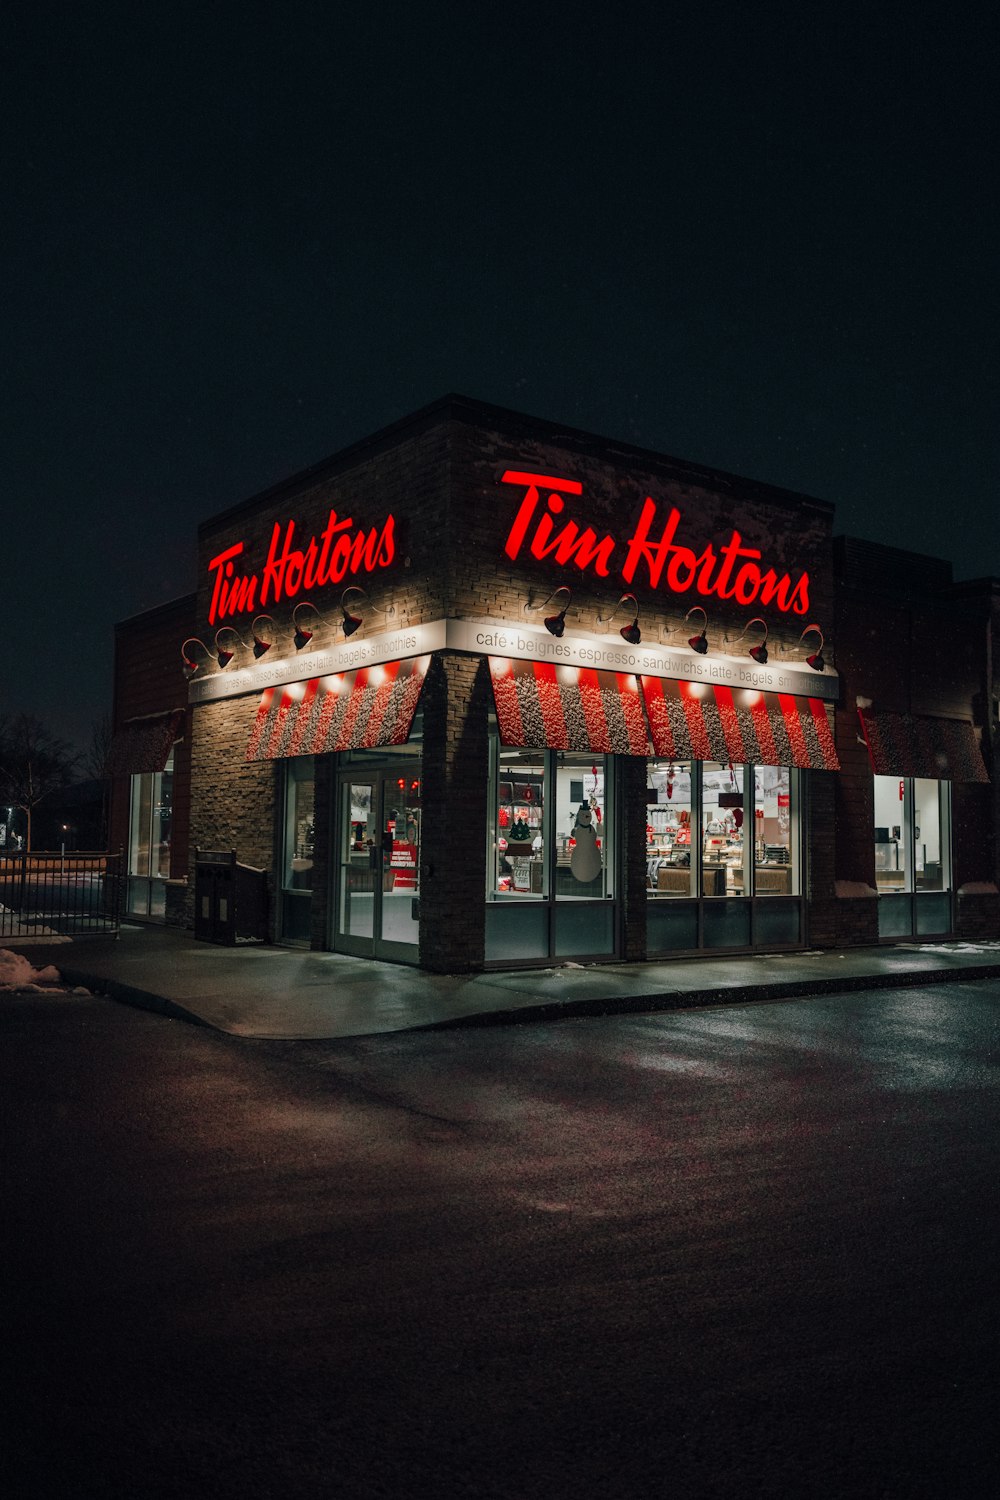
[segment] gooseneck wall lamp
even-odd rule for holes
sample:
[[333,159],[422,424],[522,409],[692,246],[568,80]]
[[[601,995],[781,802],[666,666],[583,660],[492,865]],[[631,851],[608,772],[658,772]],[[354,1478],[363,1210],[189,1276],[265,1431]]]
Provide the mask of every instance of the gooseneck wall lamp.
[[[313,639],[315,624],[321,621],[321,617],[317,608],[309,601],[302,601],[293,609],[292,618],[294,630],[293,641],[296,651],[301,650]],[[300,622],[300,613],[305,610],[311,611],[314,618],[310,623],[314,627]]]
[[276,623],[271,615],[263,614],[256,617],[252,622],[251,629],[253,640],[253,656],[258,659],[271,649],[273,642],[271,636],[277,631]]
[[[215,645],[216,659],[221,670],[225,669],[233,659],[237,650],[244,644],[236,629],[227,626],[219,629],[215,636]],[[223,643],[223,637],[227,638],[228,644]]]
[[632,620],[620,628],[619,633],[626,642],[633,645],[638,645],[642,638],[641,631],[638,621],[639,608],[636,598],[633,594],[624,594],[620,598],[609,615],[605,617],[598,616],[599,623],[603,625],[609,625],[623,606],[631,605],[633,613]]
[[572,598],[571,590],[566,586],[560,586],[539,602],[533,602],[531,596],[522,609],[525,614],[533,615],[546,608],[561,596],[565,596],[561,609],[543,618],[544,627],[554,636],[562,637],[565,627],[565,616]]
[[825,661],[823,656],[824,636],[822,631],[818,624],[813,623],[806,626],[800,637],[800,643],[806,635],[812,633],[819,634],[819,649],[806,657],[806,662],[814,671],[821,672],[825,671]]
[[340,604],[342,615],[342,627],[345,638],[352,636],[364,623],[363,616],[350,608],[347,603],[348,595],[354,594],[358,596],[358,609],[368,599],[364,590],[357,586],[349,586],[342,594]]
[[707,613],[701,606],[693,606],[685,616],[685,623],[692,614],[700,614],[702,618],[702,628],[701,633],[688,639],[688,645],[695,652],[702,655],[707,654],[709,647],[707,635]]
[[[188,638],[182,643],[181,650],[184,676],[188,678],[192,677],[206,661],[212,657],[212,653],[209,647],[199,638]],[[201,661],[196,657],[193,650],[193,648],[198,647],[202,655]]]
[[555,591],[550,597],[550,601],[555,599],[559,594],[565,594],[566,598],[561,610],[543,618],[543,624],[550,634],[558,638],[564,634],[566,613],[572,598],[571,590],[564,586]]
[[755,617],[748,622],[741,633],[736,639],[737,642],[743,639],[749,629],[754,625],[761,625],[764,630],[763,640],[756,646],[750,649],[748,653],[751,658],[760,665],[765,665],[768,660],[767,642],[769,630],[766,621],[761,617]]

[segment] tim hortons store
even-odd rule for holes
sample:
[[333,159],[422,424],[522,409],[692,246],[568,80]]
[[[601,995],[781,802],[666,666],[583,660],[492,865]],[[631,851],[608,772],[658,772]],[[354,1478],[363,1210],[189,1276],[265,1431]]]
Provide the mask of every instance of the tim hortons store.
[[[838,870],[840,746],[860,736],[854,703],[840,731],[831,505],[452,396],[201,526],[197,594],[119,626],[116,674],[116,829],[129,850],[131,914],[197,926],[196,859],[220,850],[266,875],[268,939],[415,964],[436,971],[798,947],[878,938],[875,824],[843,844],[858,869]],[[848,798],[849,815],[899,831],[892,894],[913,896],[933,866],[937,901],[919,934],[955,932],[949,768],[938,766],[933,795],[920,787],[900,809]],[[868,886],[870,916],[838,920],[839,887]],[[964,774],[986,778],[971,722],[953,725],[971,766]],[[876,787],[870,764],[851,773]],[[911,800],[923,798],[915,835]]]

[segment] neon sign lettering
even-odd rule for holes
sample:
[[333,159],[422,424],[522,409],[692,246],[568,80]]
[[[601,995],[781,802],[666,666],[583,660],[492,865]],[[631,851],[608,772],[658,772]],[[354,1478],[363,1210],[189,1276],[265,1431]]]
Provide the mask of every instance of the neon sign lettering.
[[[761,566],[762,552],[744,545],[742,535],[734,529],[728,541],[717,549],[710,544],[697,553],[676,539],[682,518],[679,509],[671,508],[661,526],[655,501],[647,496],[633,532],[625,544],[619,572],[624,581],[680,594],[692,592],[704,598],[734,599],[738,604],[775,605],[780,611],[804,614],[809,610],[809,576],[804,570],[796,579]],[[562,520],[568,497],[582,495],[582,484],[574,480],[507,469],[501,481],[525,490],[505,541],[505,554],[515,561],[526,546],[529,555],[540,561],[551,558],[563,566],[573,565],[583,570],[590,568],[600,577],[608,577],[621,544],[610,533],[599,538],[591,527],[581,528],[573,519]]]
[[373,572],[390,564],[395,558],[395,521],[391,513],[380,528],[352,531],[352,517],[340,518],[331,508],[326,526],[318,537],[312,536],[304,548],[294,546],[295,521],[274,524],[266,562],[261,573],[236,574],[236,560],[244,551],[244,542],[236,543],[210,560],[208,566],[213,582],[208,618],[209,624],[294,597],[303,590],[309,591],[342,581],[347,576]]

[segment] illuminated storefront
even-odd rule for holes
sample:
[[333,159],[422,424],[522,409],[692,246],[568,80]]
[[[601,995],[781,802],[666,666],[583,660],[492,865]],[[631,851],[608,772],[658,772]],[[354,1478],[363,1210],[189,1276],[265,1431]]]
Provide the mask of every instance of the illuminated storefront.
[[[925,789],[919,766],[903,778],[903,801],[877,826],[900,831],[876,848],[874,811],[883,794],[845,690],[838,659],[855,613],[837,613],[831,505],[452,397],[201,526],[198,591],[170,645],[187,706],[178,751],[191,769],[172,802],[183,823],[187,871],[173,854],[166,917],[196,924],[190,877],[197,850],[233,850],[247,866],[266,871],[270,901],[266,938],[457,972],[481,967],[771,950],[955,930],[951,795]],[[854,777],[868,800],[842,835],[839,788]],[[954,731],[979,759],[967,774],[986,777],[974,724],[963,718]],[[906,898],[906,913],[877,912],[881,898]],[[128,694],[119,686],[119,729],[128,720]]]

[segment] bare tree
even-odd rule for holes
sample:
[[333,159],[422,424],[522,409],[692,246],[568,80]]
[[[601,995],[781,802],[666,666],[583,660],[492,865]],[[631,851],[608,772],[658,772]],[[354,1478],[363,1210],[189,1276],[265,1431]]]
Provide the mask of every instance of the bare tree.
[[32,847],[32,819],[35,808],[48,796],[71,784],[79,760],[67,743],[56,736],[34,714],[20,713],[0,722],[0,799],[24,813],[26,821],[26,848],[29,853]]
[[110,714],[106,713],[92,724],[90,742],[82,757],[82,769],[86,778],[99,782],[101,786],[101,806],[100,839],[102,849],[108,842],[109,809],[111,793],[111,769],[110,765],[113,737]]
[[112,743],[112,732],[110,714],[105,713],[101,718],[93,721],[91,728],[91,740],[82,757],[82,769],[86,779],[105,780],[110,776],[109,765]]

